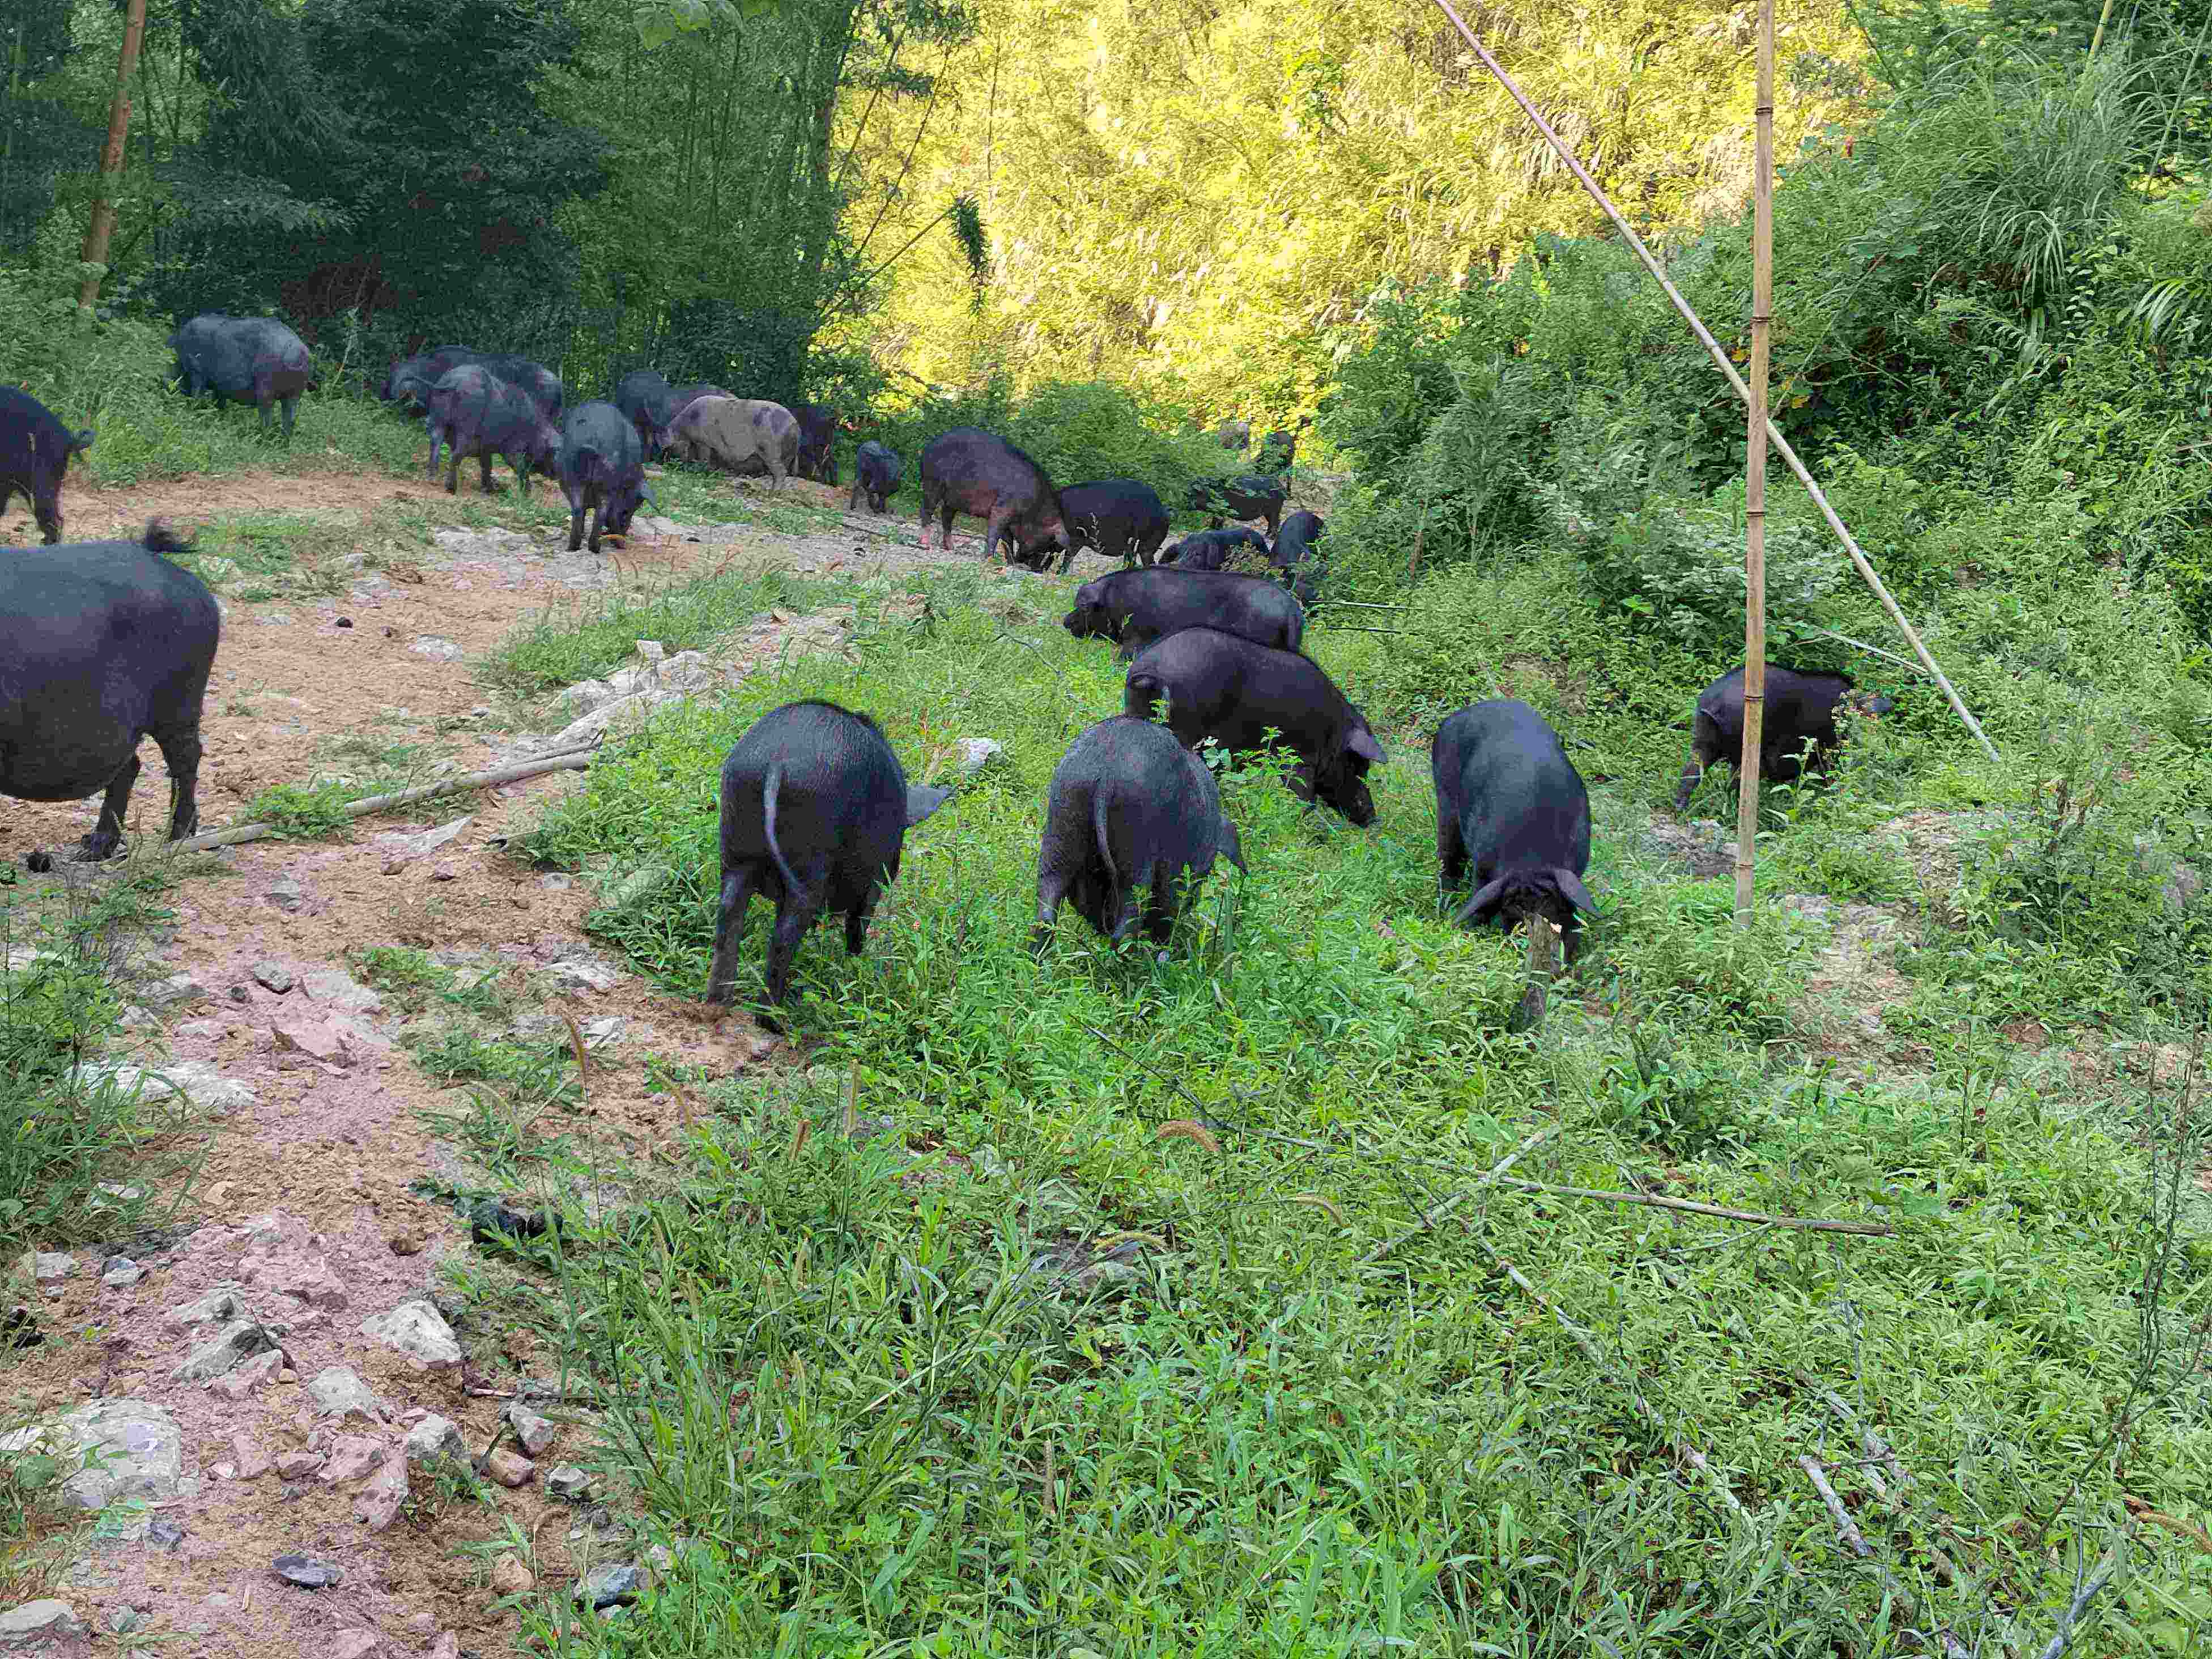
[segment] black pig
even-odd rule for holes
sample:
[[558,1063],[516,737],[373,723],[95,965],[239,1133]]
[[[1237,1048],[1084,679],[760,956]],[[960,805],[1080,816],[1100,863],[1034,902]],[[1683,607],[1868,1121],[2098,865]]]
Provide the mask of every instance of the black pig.
[[[1165,945],[1180,908],[1182,883],[1201,881],[1224,856],[1241,872],[1245,868],[1236,830],[1220,811],[1216,780],[1204,763],[1158,725],[1124,715],[1102,720],[1081,734],[1058,764],[1051,782],[1039,856],[1037,914],[1032,949],[1042,954],[1064,896],[1103,934],[1119,945],[1143,920],[1154,942]],[[1140,908],[1136,899],[1139,888],[1148,890],[1149,901]]]
[[[81,841],[80,857],[97,860],[111,856],[119,845],[128,800],[140,769],[137,750],[143,738],[153,736],[169,769],[173,791],[169,839],[189,836],[197,827],[196,787],[203,702],[221,632],[216,600],[199,578],[162,556],[184,545],[157,520],[139,542],[100,541],[21,550],[0,560],[0,638],[10,642],[0,657],[0,794],[38,801],[76,800],[105,790],[95,829]],[[33,868],[50,867],[45,854],[33,854]]]
[[908,785],[896,755],[872,719],[832,704],[811,701],[784,705],[757,720],[732,749],[722,767],[720,809],[721,881],[707,1001],[730,1002],[748,903],[755,891],[773,900],[778,909],[766,970],[769,1000],[779,1006],[790,1001],[790,963],[804,936],[823,910],[844,913],[848,953],[857,956],[864,950],[868,923],[884,886],[898,874],[904,834],[942,805],[948,790]]
[[1152,567],[1112,573],[1079,586],[1063,624],[1073,636],[1118,641],[1121,653],[1129,657],[1161,638],[1189,628],[1210,628],[1286,652],[1297,652],[1303,640],[1304,614],[1293,596],[1271,579],[1226,573],[1185,570],[1171,567]]
[[886,513],[889,497],[895,492],[902,478],[902,461],[894,451],[875,441],[862,443],[858,452],[856,474],[848,511],[858,511],[864,494],[871,510],[879,514]]
[[1197,480],[1191,485],[1187,500],[1191,510],[1206,513],[1216,528],[1227,518],[1240,520],[1265,520],[1268,538],[1275,536],[1287,495],[1287,484],[1281,477],[1246,476]]
[[70,459],[94,443],[94,431],[70,432],[38,398],[18,388],[0,386],[0,514],[4,514],[11,495],[19,490],[27,495],[46,544],[58,543],[64,527],[59,494]]
[[1561,928],[1570,963],[1580,949],[1579,913],[1595,914],[1595,907],[1583,881],[1591,847],[1591,817],[1586,787],[1553,729],[1526,702],[1498,698],[1462,708],[1443,720],[1432,745],[1432,775],[1437,795],[1439,902],[1464,880],[1472,862],[1475,890],[1457,912],[1460,922],[1470,927],[1502,921],[1509,932],[1531,916],[1542,917]]
[[459,465],[466,455],[479,459],[483,493],[493,492],[492,460],[495,454],[504,456],[516,472],[518,489],[526,493],[532,468],[553,475],[561,447],[561,437],[529,397],[496,375],[487,365],[464,365],[449,371],[430,392],[428,424],[431,442],[427,476],[435,481],[441,443],[447,447],[449,465],[445,488],[448,493],[456,493]]
[[1070,538],[1060,495],[1039,464],[1006,441],[975,428],[957,428],[939,435],[924,447],[920,459],[921,546],[927,550],[929,523],[933,515],[941,520],[940,547],[950,549],[953,517],[963,513],[987,520],[982,556],[988,561],[1006,542],[1008,562],[1048,545],[1067,548]]
[[[1767,781],[1788,782],[1800,776],[1808,758],[1814,771],[1826,771],[1843,738],[1835,717],[1839,706],[1873,718],[1889,713],[1895,704],[1888,697],[1854,692],[1851,681],[1841,674],[1799,670],[1769,662],[1765,670],[1765,695],[1760,748],[1760,775]],[[1706,689],[1696,704],[1691,754],[1678,783],[1673,809],[1680,814],[1707,768],[1720,760],[1735,768],[1741,757],[1744,725],[1743,671],[1740,666]]]
[[1125,683],[1125,713],[1148,719],[1164,696],[1169,702],[1166,724],[1181,741],[1193,749],[1209,736],[1232,751],[1254,752],[1278,746],[1295,753],[1300,763],[1287,781],[1300,799],[1319,800],[1360,828],[1372,823],[1376,814],[1365,779],[1369,766],[1383,763],[1384,752],[1361,714],[1319,665],[1300,653],[1277,650],[1212,628],[1195,628],[1172,634],[1147,647],[1132,662]]
[[240,319],[214,312],[198,315],[171,336],[168,343],[176,355],[174,374],[190,397],[211,390],[219,398],[257,404],[264,434],[271,428],[272,408],[282,404],[283,437],[289,444],[293,433],[297,400],[313,378],[308,348],[291,329],[272,319]]
[[568,550],[575,551],[582,541],[586,510],[592,512],[589,548],[597,554],[604,533],[625,534],[646,492],[643,477],[642,447],[634,427],[614,404],[596,400],[584,403],[569,411],[563,423],[554,470],[571,512]]

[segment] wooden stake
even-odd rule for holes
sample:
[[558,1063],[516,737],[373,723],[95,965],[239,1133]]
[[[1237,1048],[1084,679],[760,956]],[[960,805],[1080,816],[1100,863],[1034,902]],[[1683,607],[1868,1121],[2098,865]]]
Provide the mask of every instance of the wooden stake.
[[1770,339],[1772,304],[1773,0],[1760,0],[1757,56],[1753,295],[1746,474],[1746,606],[1742,726],[1740,763],[1735,912],[1738,927],[1748,927],[1753,909],[1755,852],[1764,724],[1765,565],[1765,534]]
[[1528,919],[1527,978],[1523,996],[1510,1022],[1509,1029],[1518,1031],[1540,1028],[1547,1011],[1548,993],[1557,969],[1559,929],[1547,919],[1536,915]]
[[[1725,351],[1668,277],[1640,236],[1448,0],[1434,1],[1584,190],[1607,216],[1738,395],[1748,406],[1751,393]],[[1765,423],[1769,441],[1810,495],[1863,580],[1868,584],[1922,665],[1942,688],[1951,707],[1991,761],[2000,758],[1994,746],[1932,656],[1805,465],[1770,416]]]
[[108,133],[101,156],[100,176],[81,255],[87,269],[79,295],[79,310],[88,313],[97,299],[116,218],[114,199],[118,179],[121,173],[131,110],[129,87],[139,58],[146,17],[146,0],[129,0]]

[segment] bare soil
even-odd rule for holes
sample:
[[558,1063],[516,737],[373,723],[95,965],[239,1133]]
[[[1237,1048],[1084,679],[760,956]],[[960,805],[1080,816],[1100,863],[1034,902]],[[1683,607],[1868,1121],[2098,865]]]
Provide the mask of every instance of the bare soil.
[[[474,1249],[455,1211],[409,1190],[420,1177],[474,1173],[463,1149],[440,1142],[423,1114],[465,1110],[465,1097],[422,1073],[394,1035],[404,1012],[345,991],[268,990],[253,970],[273,962],[301,981],[374,944],[477,952],[521,981],[577,952],[592,894],[585,881],[541,876],[496,844],[579,778],[568,772],[362,823],[348,842],[259,841],[198,860],[167,896],[176,923],[157,971],[190,975],[198,992],[137,1030],[144,1062],[204,1061],[253,1096],[214,1120],[177,1243],[137,1254],[146,1277],[127,1290],[101,1287],[97,1250],[43,1304],[43,1344],[13,1356],[0,1414],[51,1419],[95,1398],[137,1398],[167,1408],[183,1427],[185,1492],[149,1513],[185,1528],[173,1552],[137,1537],[78,1540],[51,1586],[98,1632],[125,1626],[192,1656],[499,1651],[517,1620],[487,1583],[489,1552],[456,1553],[505,1534],[532,1540],[540,1593],[564,1595],[599,1537],[543,1492],[542,1471],[590,1457],[589,1428],[569,1425],[519,1492],[486,1485],[493,1502],[441,1501],[418,1473],[409,1513],[380,1533],[355,1516],[365,1482],[239,1476],[240,1434],[268,1454],[329,1448],[334,1431],[305,1397],[305,1383],[328,1365],[353,1368],[383,1397],[391,1421],[345,1426],[395,1459],[409,1422],[427,1411],[453,1419],[481,1453],[520,1375],[553,1369],[520,1334],[463,1331],[466,1368],[424,1372],[361,1333],[362,1321],[439,1289],[441,1265]],[[325,597],[248,603],[227,593],[224,636],[206,707],[199,798],[203,829],[235,823],[262,789],[347,768],[331,745],[420,744],[458,772],[490,766],[514,735],[469,665],[526,618],[591,585],[665,582],[742,557],[823,573],[882,571],[975,557],[974,538],[922,554],[911,521],[857,519],[811,538],[725,526],[700,540],[646,534],[605,562],[541,538],[490,558],[426,539]],[[674,1103],[646,1090],[646,1055],[720,1076],[774,1060],[772,1041],[740,1015],[721,1018],[625,973],[607,989],[561,988],[544,1006],[622,1027],[596,1055],[586,1107],[570,1130],[618,1166],[647,1161],[678,1132]],[[251,475],[69,493],[72,537],[132,533],[160,514],[186,532],[213,516],[262,511],[313,515],[368,533],[380,502],[449,501],[438,488],[383,477]],[[167,1315],[226,1280],[239,1283],[254,1316],[286,1326],[283,1376],[236,1400],[170,1374],[213,1328],[180,1328]],[[70,843],[90,827],[96,802],[50,805],[7,801],[0,856]],[[158,840],[169,812],[167,769],[149,743],[127,827],[135,838]],[[343,1568],[340,1587],[313,1593],[276,1581],[271,1558],[302,1550]],[[434,853],[398,858],[404,837],[469,814],[467,829]],[[738,668],[775,656],[780,619],[756,626],[732,658]],[[837,507],[842,493],[793,483]],[[334,1285],[318,1302],[291,1292]]]

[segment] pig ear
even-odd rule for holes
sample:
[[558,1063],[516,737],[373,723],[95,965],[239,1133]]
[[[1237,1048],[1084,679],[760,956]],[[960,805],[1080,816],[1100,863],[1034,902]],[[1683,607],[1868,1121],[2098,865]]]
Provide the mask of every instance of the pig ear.
[[1242,853],[1240,837],[1235,826],[1225,816],[1221,818],[1218,836],[1221,853],[1241,873],[1249,874]]
[[923,822],[942,805],[951,794],[950,789],[924,786],[909,786],[907,791],[906,827],[911,828]]
[[1575,908],[1587,915],[1595,916],[1600,912],[1586,887],[1578,876],[1565,867],[1554,867],[1551,872],[1555,878],[1559,892],[1571,902]]
[[1385,753],[1370,729],[1362,726],[1354,729],[1346,743],[1346,752],[1358,756],[1375,764],[1384,763]]
[[1460,911],[1457,919],[1461,924],[1472,927],[1484,925],[1494,919],[1504,890],[1505,881],[1502,878],[1491,881],[1475,892]]

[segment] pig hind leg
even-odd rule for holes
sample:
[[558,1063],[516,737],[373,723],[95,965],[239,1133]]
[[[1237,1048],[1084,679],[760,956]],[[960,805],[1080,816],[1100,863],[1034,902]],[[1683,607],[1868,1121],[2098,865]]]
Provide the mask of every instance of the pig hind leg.
[[1678,782],[1673,806],[1678,814],[1684,809],[1706,769],[1722,757],[1723,745],[1718,726],[1711,717],[1701,712],[1694,717],[1692,750]]
[[196,798],[197,773],[204,751],[198,724],[188,726],[155,729],[153,734],[170,775],[172,793],[169,841],[178,841],[192,835],[198,826]]
[[97,861],[112,856],[121,841],[125,815],[141,764],[135,750],[111,779],[104,797],[94,830],[81,839],[79,856],[84,861]]
[[882,891],[881,883],[872,881],[867,883],[846,911],[846,942],[848,956],[858,957],[865,951],[869,927]]
[[1466,872],[1468,854],[1457,814],[1440,805],[1437,826],[1437,850],[1440,867],[1438,901],[1440,908],[1445,903],[1447,896],[1462,882]]
[[747,928],[749,901],[759,884],[757,866],[743,862],[725,871],[719,896],[714,933],[714,951],[706,1000],[711,1004],[726,1004],[732,1000],[737,957]]

